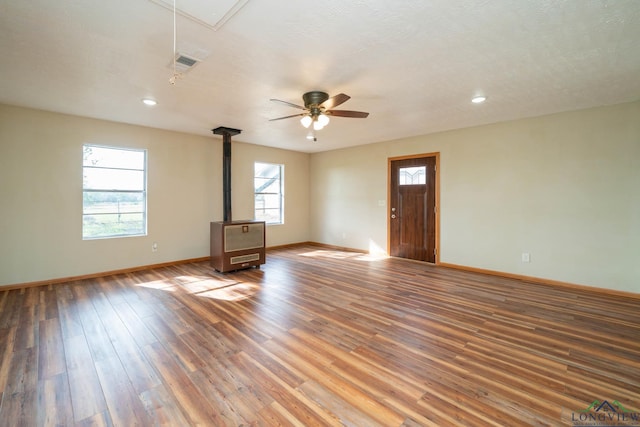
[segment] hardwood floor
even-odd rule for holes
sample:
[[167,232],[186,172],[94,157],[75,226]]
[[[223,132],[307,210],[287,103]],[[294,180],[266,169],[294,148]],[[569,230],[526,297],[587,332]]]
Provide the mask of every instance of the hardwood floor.
[[640,300],[578,289],[571,290],[443,268],[397,259],[373,259],[366,255],[304,246],[270,251],[264,267],[223,275],[214,273],[207,263],[195,263],[61,284],[0,292],[0,425],[152,426],[343,425],[353,426],[572,425],[598,412],[583,412],[594,400],[610,402],[628,420],[640,411]]

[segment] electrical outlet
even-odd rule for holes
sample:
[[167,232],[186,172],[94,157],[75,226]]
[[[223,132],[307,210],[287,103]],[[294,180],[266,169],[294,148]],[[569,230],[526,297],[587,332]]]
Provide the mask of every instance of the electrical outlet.
[[158,248],[158,246],[157,242],[153,242],[152,247],[152,252],[157,252]]
[[521,258],[523,263],[529,263],[530,261],[530,253],[522,253],[522,254]]

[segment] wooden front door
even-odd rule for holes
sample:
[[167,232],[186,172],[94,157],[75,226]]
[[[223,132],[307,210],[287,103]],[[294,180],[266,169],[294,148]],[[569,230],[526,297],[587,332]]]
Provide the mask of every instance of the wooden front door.
[[389,254],[393,256],[436,263],[436,163],[437,155],[425,155],[420,157],[389,159],[389,204],[388,208],[389,222]]

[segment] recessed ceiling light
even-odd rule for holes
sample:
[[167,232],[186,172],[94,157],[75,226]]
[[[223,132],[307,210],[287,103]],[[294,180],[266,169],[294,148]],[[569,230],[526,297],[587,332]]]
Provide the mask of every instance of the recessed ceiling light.
[[153,100],[155,99],[147,98],[145,98],[141,100],[145,105],[149,106],[153,106],[157,105],[157,101]]
[[485,97],[487,96],[475,96],[472,100],[471,99],[472,103],[479,104],[485,102],[487,98]]

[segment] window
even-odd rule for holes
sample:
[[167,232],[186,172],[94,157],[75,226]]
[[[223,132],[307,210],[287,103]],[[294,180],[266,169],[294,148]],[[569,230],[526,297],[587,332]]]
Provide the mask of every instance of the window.
[[83,150],[83,240],[101,238],[146,235],[146,150],[116,148],[85,144]]
[[399,170],[399,185],[415,185],[426,184],[426,166],[418,166],[416,167],[401,167]]
[[283,224],[283,165],[263,163],[256,162],[254,171],[255,219],[264,221],[268,224]]

